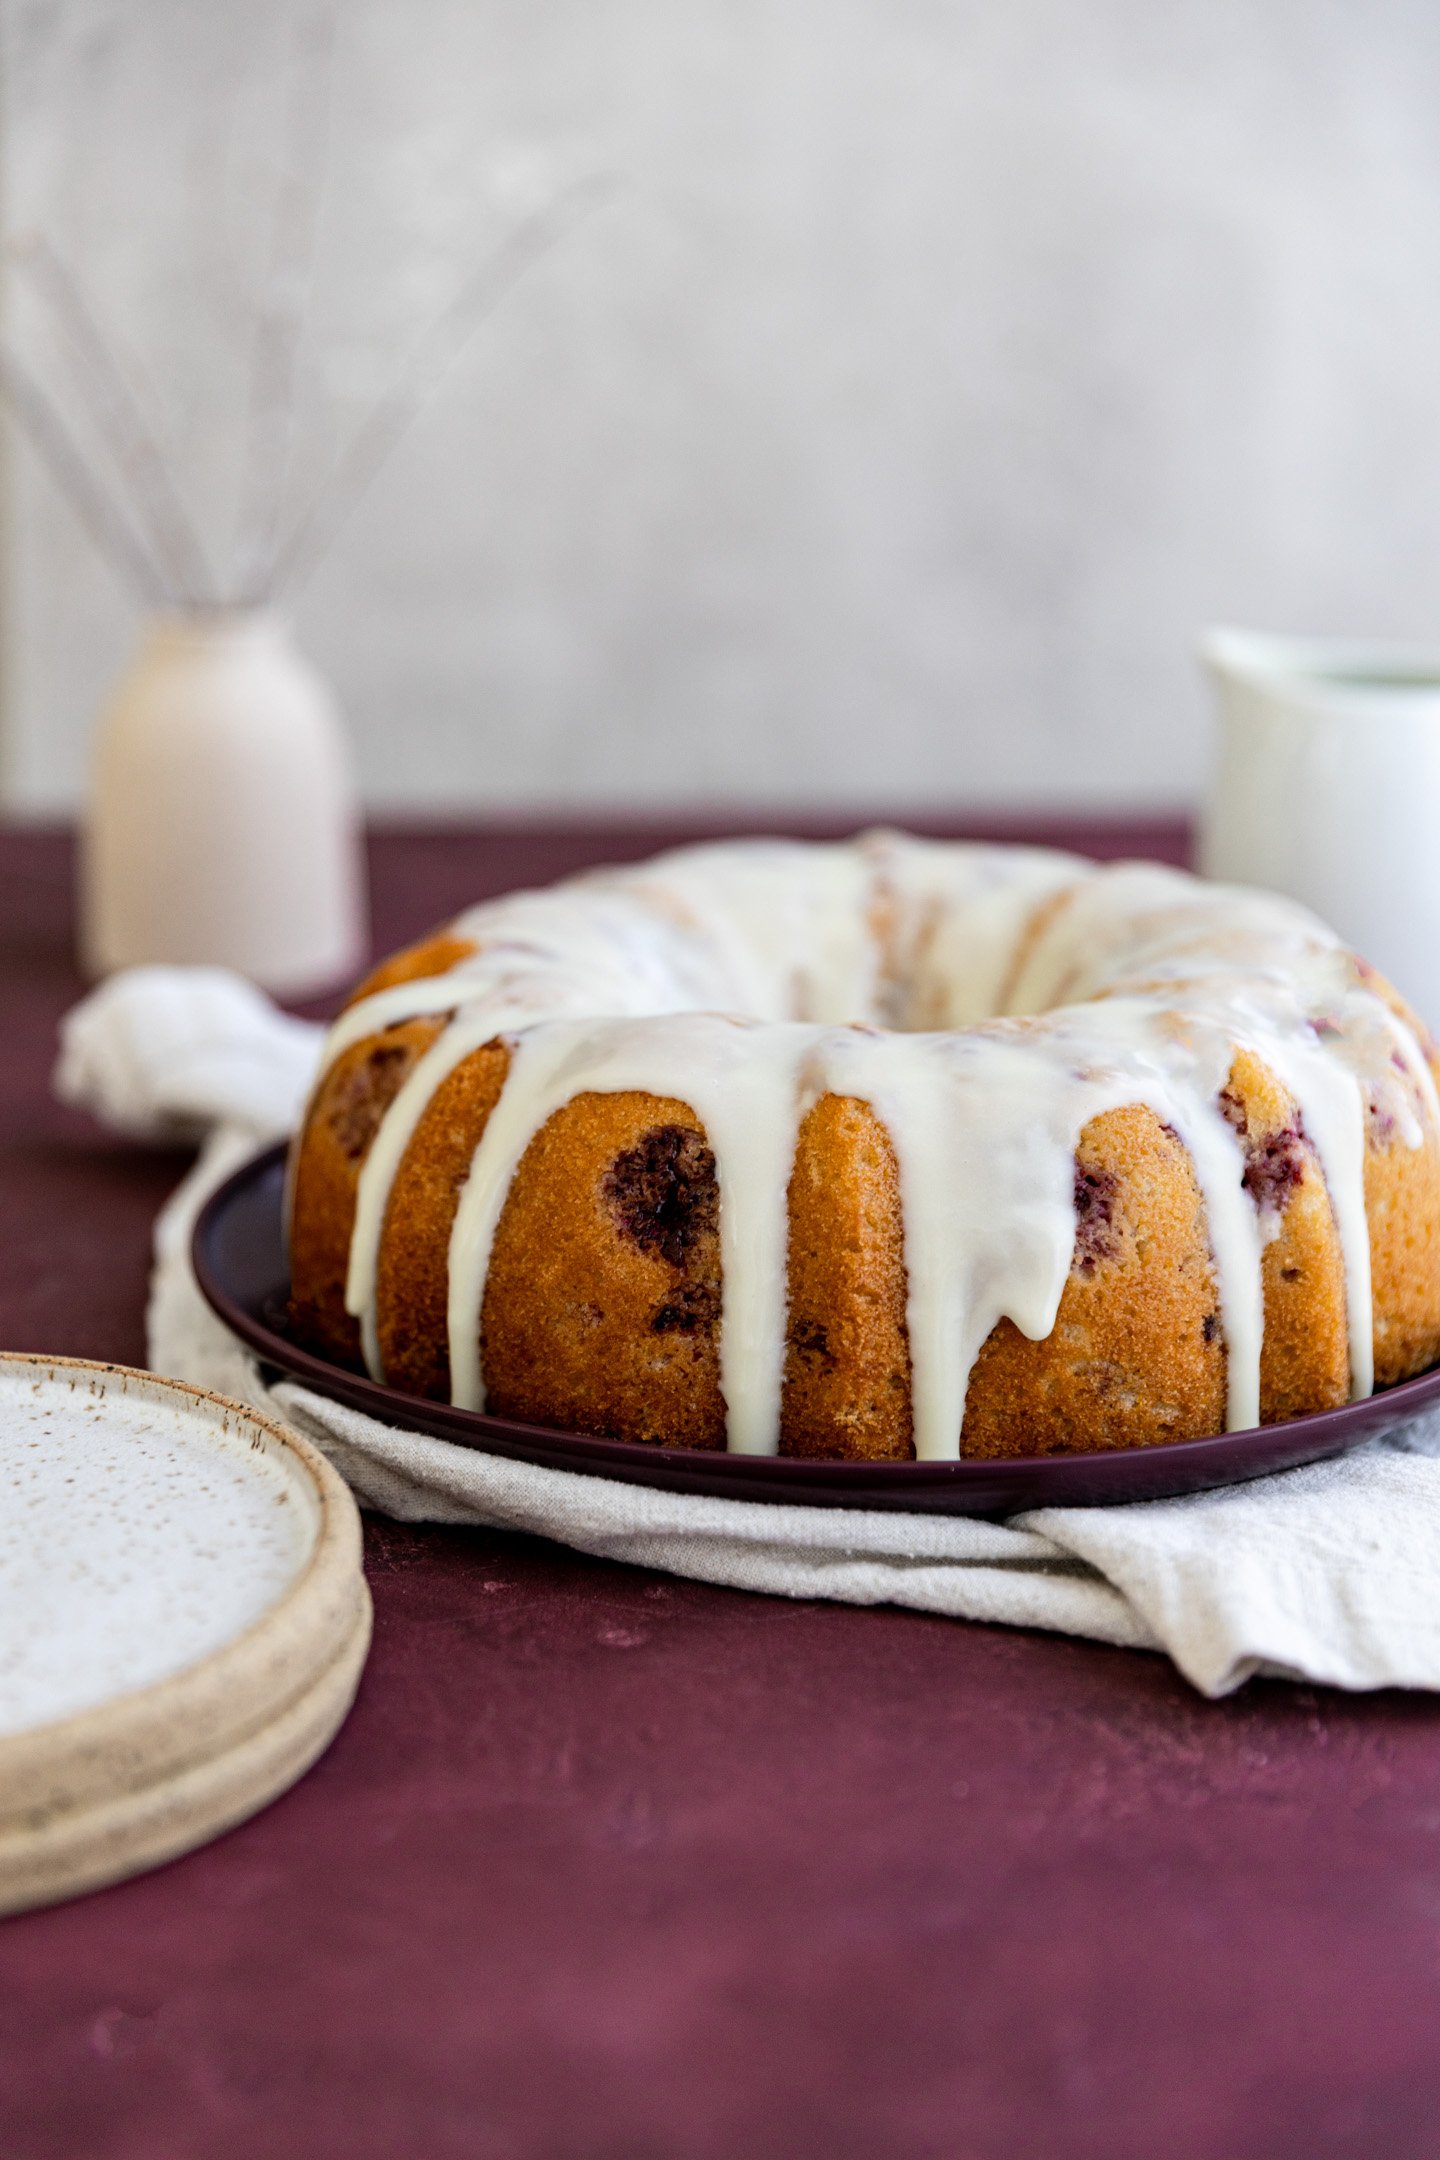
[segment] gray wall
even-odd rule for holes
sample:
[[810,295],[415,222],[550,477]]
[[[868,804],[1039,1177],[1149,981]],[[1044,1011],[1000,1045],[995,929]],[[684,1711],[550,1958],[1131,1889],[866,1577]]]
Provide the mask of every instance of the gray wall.
[[[386,805],[1180,803],[1204,775],[1204,707],[1190,648],[1205,621],[1425,637],[1440,625],[1440,9],[1405,0],[653,0],[351,0],[341,11],[332,142],[304,426],[316,462],[386,376],[385,360],[485,242],[556,177],[613,167],[624,190],[528,279],[470,349],[297,605],[299,633],[342,691],[370,798]],[[222,0],[7,0],[3,191],[11,230],[39,222],[74,256],[145,365],[191,495],[214,532],[233,519],[247,311],[268,212],[290,11]],[[6,502],[6,769],[11,803],[42,810],[74,801],[90,713],[134,635],[135,613],[21,448]],[[13,333],[38,353],[40,328],[11,291]]]

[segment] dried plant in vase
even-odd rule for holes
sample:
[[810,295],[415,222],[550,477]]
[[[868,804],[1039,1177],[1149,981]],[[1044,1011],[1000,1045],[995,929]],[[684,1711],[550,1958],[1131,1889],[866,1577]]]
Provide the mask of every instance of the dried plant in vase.
[[581,180],[519,223],[499,248],[461,279],[451,301],[423,329],[321,484],[298,503],[292,476],[299,359],[304,341],[325,161],[332,39],[329,16],[308,26],[295,74],[265,275],[253,321],[241,513],[233,542],[220,568],[189,512],[135,387],[133,371],[72,270],[42,233],[12,238],[5,254],[43,312],[66,363],[66,392],[25,361],[12,339],[0,343],[0,393],[96,545],[147,612],[139,648],[101,715],[79,856],[82,961],[91,974],[155,961],[230,965],[281,995],[320,990],[355,970],[363,954],[364,886],[360,818],[346,741],[331,690],[295,648],[282,613],[480,324],[526,269],[610,189],[607,179]]

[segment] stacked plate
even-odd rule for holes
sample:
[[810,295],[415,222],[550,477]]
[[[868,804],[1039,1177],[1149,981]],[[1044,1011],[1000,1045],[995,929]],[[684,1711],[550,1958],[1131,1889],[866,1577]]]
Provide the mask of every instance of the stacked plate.
[[124,1368],[37,1357],[3,1356],[0,1360],[0,1911],[19,1910],[109,1882],[179,1854],[248,1816],[294,1781],[329,1743],[352,1701],[370,1637],[370,1604],[361,1569],[359,1518],[347,1489],[314,1448],[265,1417],[201,1391]]

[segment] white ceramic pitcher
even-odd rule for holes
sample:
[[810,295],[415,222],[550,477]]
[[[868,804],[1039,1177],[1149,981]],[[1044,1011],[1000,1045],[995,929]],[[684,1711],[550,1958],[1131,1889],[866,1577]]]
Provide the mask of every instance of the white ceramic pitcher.
[[364,953],[364,890],[359,815],[342,727],[327,685],[299,656],[284,625],[269,614],[236,610],[163,619],[152,625],[100,720],[82,841],[80,887],[82,963],[92,975],[148,961],[229,965],[274,993],[296,995],[323,989],[354,973]]
[[1308,905],[1396,984],[1430,1025],[1440,1030],[1440,652],[1418,648],[1278,639],[1224,628],[1208,634],[1200,647],[1219,694],[1219,754],[1199,837],[1199,866],[1207,876],[1280,890]]

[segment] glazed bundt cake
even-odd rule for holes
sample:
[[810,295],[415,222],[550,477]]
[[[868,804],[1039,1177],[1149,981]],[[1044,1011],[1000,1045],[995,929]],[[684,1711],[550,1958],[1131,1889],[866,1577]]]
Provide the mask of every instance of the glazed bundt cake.
[[291,1160],[292,1327],[309,1346],[406,1391],[542,1425],[676,1447],[858,1459],[985,1457],[1151,1446],[1334,1407],[1440,1358],[1440,1134],[1434,1046],[1396,994],[1300,906],[1148,864],[1097,865],[1054,851],[929,843],[881,832],[839,845],[747,841],[697,848],[484,904],[372,974],[336,1023]]

